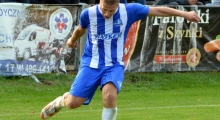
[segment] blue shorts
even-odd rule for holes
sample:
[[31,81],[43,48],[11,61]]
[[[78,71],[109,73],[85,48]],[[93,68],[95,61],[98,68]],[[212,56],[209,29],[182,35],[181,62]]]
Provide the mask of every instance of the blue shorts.
[[71,95],[83,98],[86,98],[86,101],[82,104],[87,105],[91,102],[91,101],[93,97],[96,90],[97,90],[98,86],[100,86],[101,91],[102,89],[102,87],[107,83],[112,82],[116,87],[119,93],[121,89],[122,83],[124,79],[124,67],[122,66],[118,66],[109,66],[97,69],[92,68],[88,67],[81,67],[75,79],[72,84],[70,91],[70,93]]

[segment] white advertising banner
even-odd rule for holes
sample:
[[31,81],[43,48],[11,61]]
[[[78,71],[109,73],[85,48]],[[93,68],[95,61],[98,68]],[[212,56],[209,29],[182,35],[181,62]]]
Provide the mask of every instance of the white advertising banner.
[[[23,75],[37,74],[41,73],[50,72],[60,67],[60,64],[64,64],[64,57],[70,50],[65,44],[66,40],[70,37],[73,30],[74,26],[76,26],[81,7],[80,5],[74,6],[62,6],[40,5],[25,4],[15,3],[0,3],[0,67],[0,75],[5,76],[20,75],[25,76]],[[63,71],[65,71],[65,67],[62,67]]]

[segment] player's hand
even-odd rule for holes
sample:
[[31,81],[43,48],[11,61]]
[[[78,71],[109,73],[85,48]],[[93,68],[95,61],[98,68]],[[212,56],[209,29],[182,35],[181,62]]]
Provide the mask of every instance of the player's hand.
[[195,11],[189,11],[191,12],[186,12],[184,16],[186,16],[184,18],[192,22],[199,22],[200,21],[200,17],[198,15]]
[[200,21],[200,17],[198,15],[195,11],[189,11],[191,12],[186,12],[185,16],[185,20],[186,19],[192,22],[199,22]]
[[78,48],[78,41],[77,41],[73,43],[73,42],[70,37],[67,41],[67,45],[70,47],[75,49]]
[[219,62],[220,60],[220,39],[215,39],[217,40],[213,40],[209,42],[204,45],[204,50],[207,52],[217,52],[216,57]]

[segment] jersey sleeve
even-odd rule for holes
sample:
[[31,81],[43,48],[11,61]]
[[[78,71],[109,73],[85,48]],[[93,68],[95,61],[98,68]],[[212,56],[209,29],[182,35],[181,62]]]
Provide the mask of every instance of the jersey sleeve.
[[127,4],[127,7],[129,13],[131,13],[127,15],[130,15],[129,18],[133,18],[134,22],[135,21],[146,18],[147,14],[148,15],[150,7],[149,9],[149,6],[144,5],[137,3],[129,3],[131,4]]
[[88,27],[89,21],[88,13],[88,9],[84,9],[81,13],[80,16],[79,23],[82,28],[86,29]]

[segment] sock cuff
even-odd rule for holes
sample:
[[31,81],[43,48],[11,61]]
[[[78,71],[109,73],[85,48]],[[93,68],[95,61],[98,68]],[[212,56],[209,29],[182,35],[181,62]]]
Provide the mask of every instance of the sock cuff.
[[112,109],[117,110],[117,107],[113,108],[107,108],[103,107],[103,109],[110,110]]
[[117,107],[113,108],[107,108],[103,107],[102,118],[102,120],[116,120],[117,112]]

